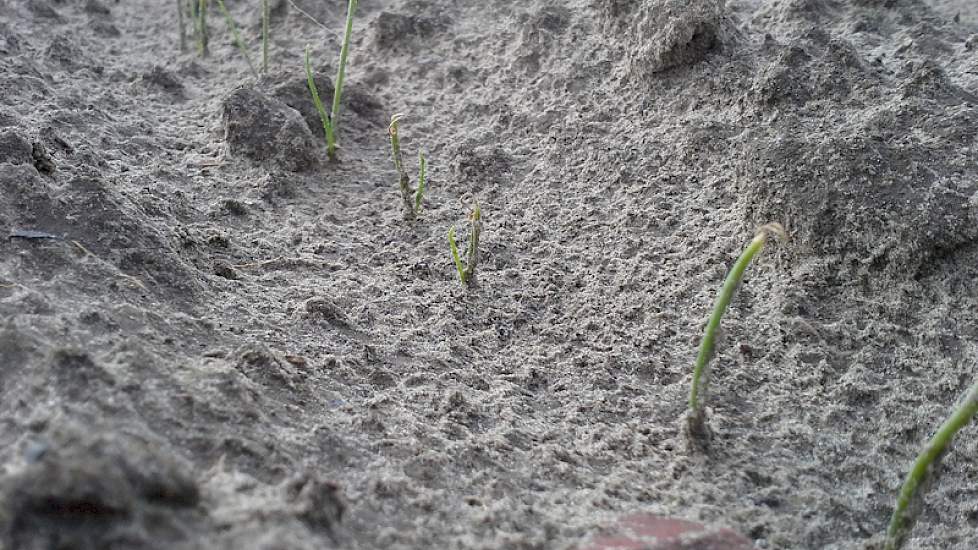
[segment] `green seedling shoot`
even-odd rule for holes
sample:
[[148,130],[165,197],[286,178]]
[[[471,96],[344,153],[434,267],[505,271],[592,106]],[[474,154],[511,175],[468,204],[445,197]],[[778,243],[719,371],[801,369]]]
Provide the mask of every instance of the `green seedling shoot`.
[[186,31],[184,19],[184,9],[183,0],[176,0],[176,5],[178,17],[179,37],[180,50],[182,52],[186,51],[187,44],[186,39]]
[[[356,9],[358,5],[358,0],[349,0],[343,41],[342,43],[335,85],[331,114],[331,122],[335,129],[338,125],[340,110],[340,106],[341,92],[344,84],[345,76],[345,70],[348,58],[350,40],[352,33],[353,20]],[[329,153],[331,159],[335,157],[336,144],[334,142]]]
[[923,488],[937,469],[955,434],[970,422],[978,411],[978,381],[968,391],[961,402],[926,445],[913,464],[900,491],[886,534],[884,550],[899,550],[907,539],[923,503]]
[[404,206],[405,214],[405,219],[414,219],[416,214],[411,199],[412,190],[410,189],[409,177],[403,166],[400,147],[399,132],[399,126],[402,115],[398,113],[393,115],[388,129],[391,145],[392,156],[399,179],[398,184]]
[[721,288],[703,337],[695,363],[691,390],[689,400],[689,413],[687,419],[687,427],[689,435],[695,438],[705,436],[705,398],[707,393],[709,378],[709,363],[713,355],[720,323],[733,297],[743,278],[746,269],[756,254],[761,251],[771,235],[775,235],[784,240],[788,237],[781,224],[771,223],[759,228],[754,238],[737,260],[727,276]]
[[399,131],[400,121],[403,115],[399,113],[392,116],[388,130],[390,138],[392,155],[395,167],[398,173],[398,183],[405,211],[405,219],[414,220],[420,213],[424,194],[426,190],[426,180],[427,162],[423,152],[419,152],[419,168],[418,185],[416,189],[412,191],[408,174],[403,166],[400,146]]
[[250,69],[255,76],[258,77],[258,72],[251,58],[249,51],[242,38],[233,19],[230,14],[225,5],[224,0],[217,0],[218,5],[221,12],[234,39],[236,45],[241,52],[247,62]]
[[[208,44],[208,31],[206,17],[208,6],[208,0],[198,0],[196,6],[196,10],[194,14],[194,25],[197,44],[198,54],[202,57],[206,57],[209,51]],[[191,0],[191,6],[194,6],[193,0]]]
[[305,63],[307,78],[313,99],[322,120],[326,136],[327,146],[327,153],[330,160],[335,160],[338,146],[336,136],[339,125],[340,105],[343,85],[345,78],[345,68],[348,60],[350,39],[352,34],[353,19],[359,0],[349,0],[343,40],[341,48],[335,84],[331,111],[328,116],[322,106],[313,80],[310,60],[309,48],[306,49]]
[[414,203],[415,215],[419,215],[422,207],[423,196],[426,190],[427,184],[426,176],[427,168],[427,161],[423,152],[419,151],[419,174],[418,185],[415,194],[415,199]]
[[262,12],[261,16],[262,24],[262,71],[267,76],[269,68],[269,52],[270,30],[270,12],[268,0],[262,0],[261,7]]
[[305,51],[305,69],[307,80],[307,84],[323,126],[325,137],[328,145],[335,142],[331,121],[329,115],[325,109],[320,97],[317,87],[314,80],[314,75],[311,64],[310,55],[310,48],[308,45]]
[[481,209],[477,202],[473,205],[473,210],[469,218],[471,228],[471,232],[467,249],[467,263],[463,266],[456,241],[456,230],[454,225],[449,229],[448,238],[451,254],[461,282],[466,285],[471,285],[475,278],[476,268],[478,260],[478,245],[482,230]]

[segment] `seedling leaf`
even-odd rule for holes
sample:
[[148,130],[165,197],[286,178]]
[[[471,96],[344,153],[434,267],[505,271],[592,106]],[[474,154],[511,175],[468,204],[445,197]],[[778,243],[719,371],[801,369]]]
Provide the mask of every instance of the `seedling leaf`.
[[463,266],[460,256],[455,237],[455,226],[452,226],[449,231],[448,237],[451,253],[462,284],[470,285],[475,279],[476,268],[478,260],[478,245],[482,229],[481,216],[481,209],[478,203],[473,204],[473,210],[469,218],[471,227],[471,232],[467,249],[467,264]]
[[176,0],[176,4],[178,17],[180,51],[186,51],[187,42],[186,44],[186,31],[184,19],[184,10],[183,0]]
[[720,290],[711,316],[707,324],[695,363],[689,400],[688,431],[692,437],[702,437],[705,433],[705,397],[707,393],[709,380],[709,363],[714,353],[716,336],[722,319],[735,293],[743,278],[746,269],[756,254],[761,251],[770,235],[775,235],[784,240],[788,237],[781,224],[773,223],[760,227],[753,240],[741,254],[728,274]]
[[305,50],[304,63],[307,80],[307,85],[312,96],[314,104],[321,119],[328,148],[334,140],[333,127],[330,119],[321,100],[314,80],[314,76],[310,59],[310,47],[307,45]]
[[249,51],[242,38],[232,17],[227,9],[223,0],[217,0],[219,8],[224,18],[238,48],[246,60],[252,72],[257,78],[259,75],[257,70],[251,58]]
[[[349,0],[344,36],[341,48],[340,56],[334,90],[334,94],[331,113],[331,125],[335,131],[338,127],[340,108],[340,101],[345,75],[345,69],[349,52],[349,45],[352,32],[353,19],[358,4],[358,0]],[[335,159],[335,152],[337,145],[334,138],[328,144],[328,154],[330,159]]]
[[269,28],[270,12],[268,0],[262,0],[261,6],[262,12],[262,72],[267,75],[269,68],[269,47],[270,33]]
[[209,51],[208,44],[208,33],[206,17],[208,6],[208,0],[198,0],[196,7],[197,7],[194,20],[199,56],[206,57]]
[[463,267],[456,241],[456,229],[454,225],[452,225],[448,233],[448,238],[450,249],[460,280],[464,285],[466,282],[466,272]]
[[414,213],[416,217],[420,213],[424,194],[426,190],[426,169],[427,163],[426,158],[423,152],[419,152],[419,173],[418,184],[415,195],[414,208]]
[[921,506],[923,497],[922,488],[939,465],[942,458],[956,433],[970,422],[978,411],[978,381],[968,391],[961,402],[926,445],[913,464],[900,491],[886,534],[885,550],[899,550],[907,539],[916,520],[916,514]]
[[412,220],[415,218],[415,209],[412,203],[409,178],[403,167],[400,145],[399,134],[399,124],[403,114],[397,113],[392,116],[388,130],[390,138],[392,156],[398,175],[398,184],[404,208],[404,212],[405,219]]

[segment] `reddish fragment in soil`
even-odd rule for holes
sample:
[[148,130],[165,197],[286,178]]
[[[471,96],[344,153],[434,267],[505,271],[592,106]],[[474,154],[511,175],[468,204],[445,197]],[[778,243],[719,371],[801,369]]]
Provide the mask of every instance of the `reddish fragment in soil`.
[[756,550],[749,539],[728,528],[709,526],[686,520],[639,513],[622,517],[602,535],[597,536],[577,550]]

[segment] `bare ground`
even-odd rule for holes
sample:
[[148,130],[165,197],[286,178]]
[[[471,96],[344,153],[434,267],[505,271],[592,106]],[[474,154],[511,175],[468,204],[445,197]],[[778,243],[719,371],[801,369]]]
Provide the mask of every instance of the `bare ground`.
[[[531,0],[363,0],[357,15],[340,131],[340,162],[327,162],[318,120],[306,96],[301,50],[311,44],[323,95],[329,97],[345,9],[343,0],[297,2],[321,27],[286,2],[272,2],[272,74],[256,81],[215,11],[209,57],[180,51],[173,2],[82,0],[0,0],[0,230],[12,236],[0,244],[0,547],[13,549],[204,548],[572,548],[625,512],[652,512],[727,525],[749,536],[760,549],[860,549],[885,527],[902,475],[923,442],[978,373],[978,20],[968,0],[738,0]],[[715,362],[709,452],[689,451],[681,427],[695,346],[724,273],[759,224],[784,222],[793,238],[761,255],[730,309]],[[947,457],[908,548],[978,549],[978,429],[968,427]],[[408,165],[422,148],[430,158],[430,191],[418,221],[404,221],[387,143],[387,121],[393,112],[407,113],[401,130]],[[478,199],[486,216],[478,285],[464,289],[456,279],[444,236],[453,223],[464,230],[469,202]],[[258,2],[227,1],[257,59]]]

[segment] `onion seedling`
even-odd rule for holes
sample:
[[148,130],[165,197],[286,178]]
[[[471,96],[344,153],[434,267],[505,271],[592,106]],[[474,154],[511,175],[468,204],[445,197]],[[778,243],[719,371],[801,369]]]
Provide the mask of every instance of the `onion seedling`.
[[415,194],[414,207],[415,215],[419,215],[422,205],[423,196],[426,190],[427,186],[426,171],[427,173],[427,161],[423,152],[419,150],[419,179]]
[[899,550],[908,537],[922,506],[924,487],[933,475],[956,433],[971,421],[978,411],[978,382],[974,383],[961,402],[926,445],[913,464],[900,491],[887,531],[884,550]]
[[176,0],[176,5],[178,18],[179,36],[180,50],[182,52],[186,51],[186,32],[184,18],[184,10],[183,0]]
[[471,228],[471,232],[467,249],[467,263],[463,266],[456,241],[456,230],[454,225],[449,229],[448,238],[451,254],[461,282],[466,285],[471,285],[475,278],[476,268],[478,260],[478,245],[482,230],[481,209],[477,202],[473,205],[473,210],[469,218]]
[[266,75],[268,74],[269,66],[269,47],[270,33],[269,29],[270,23],[270,13],[268,0],[262,0],[261,5],[262,15],[261,13],[262,27],[262,73]]
[[405,219],[414,220],[420,213],[424,194],[426,190],[426,182],[427,160],[423,153],[419,151],[419,168],[418,185],[416,189],[412,191],[408,174],[403,166],[399,138],[399,124],[403,115],[399,113],[393,115],[388,129],[391,145],[391,151],[395,167],[398,173],[398,183],[405,212]]
[[[341,93],[345,77],[345,69],[348,58],[350,40],[352,33],[353,18],[358,4],[358,0],[349,0],[343,40],[340,53],[340,57],[337,72],[331,114],[331,123],[334,129],[334,136],[338,123],[340,111],[340,105]],[[333,143],[328,145],[328,154],[331,160],[335,158],[335,150],[337,146],[334,139]]]
[[325,110],[321,108],[321,102],[318,98],[318,93],[312,78],[312,72],[309,57],[309,50],[307,46],[305,60],[306,70],[309,87],[323,123],[327,144],[327,153],[330,160],[335,160],[338,146],[336,138],[338,127],[342,90],[345,78],[345,69],[349,53],[349,45],[352,32],[353,19],[359,0],[349,0],[343,40],[341,47],[340,55],[334,89],[331,111],[327,117]]
[[323,127],[326,140],[328,145],[335,142],[331,120],[321,100],[315,81],[310,59],[310,47],[306,46],[304,62],[308,88],[311,94],[313,101],[321,120]]
[[[196,6],[196,11],[194,14],[194,25],[197,42],[198,53],[202,57],[206,57],[209,51],[208,46],[208,32],[206,19],[206,15],[208,7],[208,0],[198,0]],[[194,6],[193,0],[191,0],[191,6]]]
[[249,67],[254,75],[258,77],[258,72],[251,58],[251,56],[235,24],[233,19],[230,14],[225,5],[224,0],[217,0],[218,6],[224,17],[228,27],[231,32],[234,39],[235,43],[247,62]]
[[775,235],[784,240],[788,238],[781,224],[771,223],[759,228],[754,238],[737,260],[727,276],[720,290],[711,316],[707,324],[695,363],[691,390],[689,400],[689,410],[687,420],[687,429],[690,436],[694,438],[706,436],[705,425],[705,400],[709,379],[709,363],[714,351],[719,326],[736,290],[742,281],[746,268],[757,253],[761,251],[770,235]]

